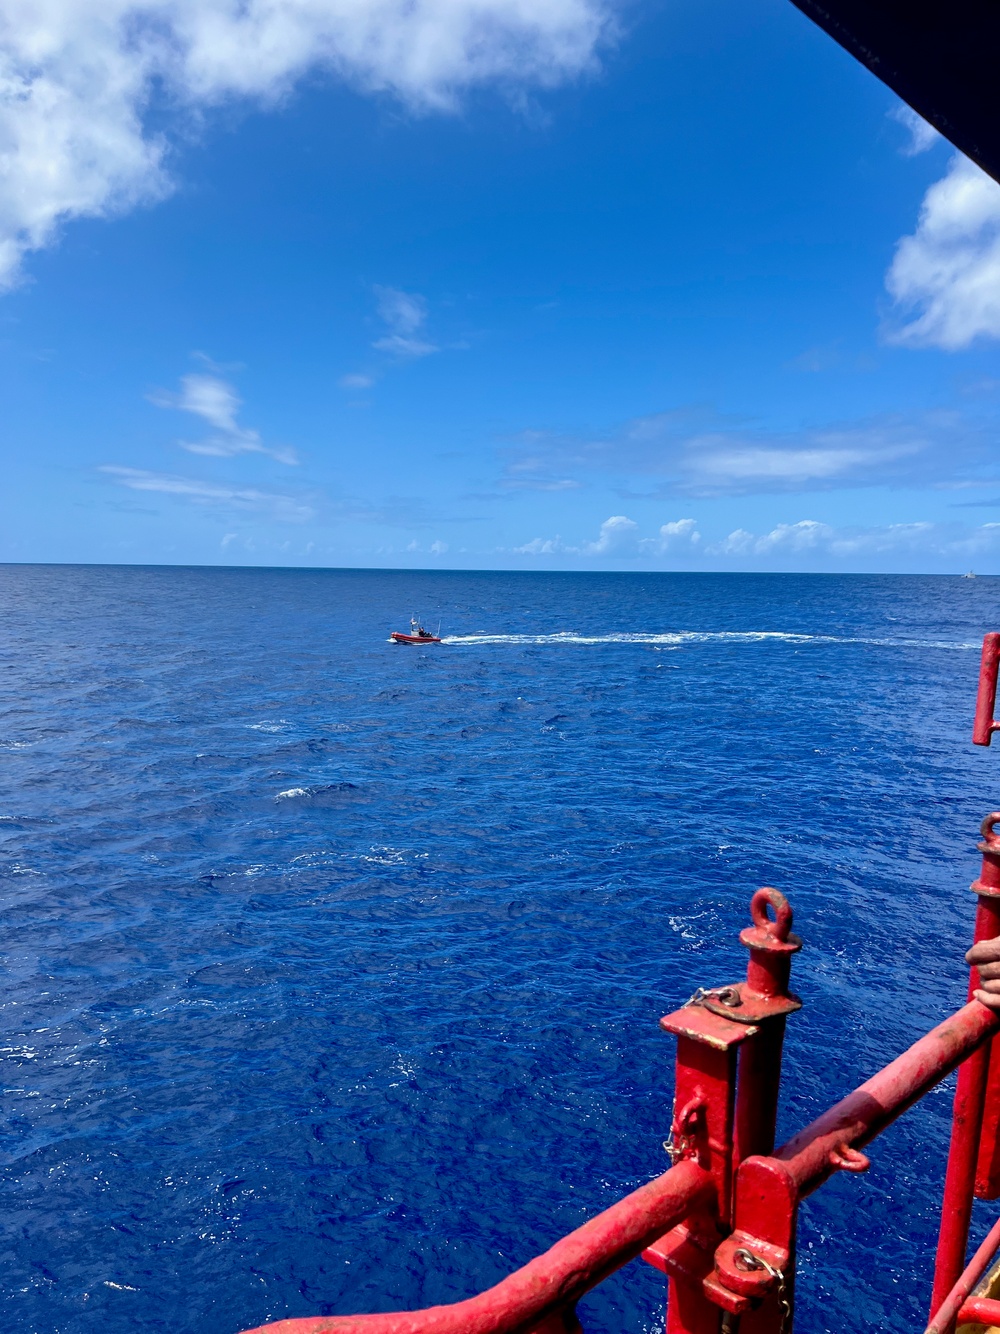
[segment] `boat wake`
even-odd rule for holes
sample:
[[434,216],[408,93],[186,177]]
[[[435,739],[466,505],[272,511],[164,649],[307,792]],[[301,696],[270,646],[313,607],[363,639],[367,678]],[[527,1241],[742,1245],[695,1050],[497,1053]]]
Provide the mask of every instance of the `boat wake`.
[[546,634],[481,634],[445,636],[442,643],[457,646],[519,645],[525,646],[631,644],[678,648],[690,645],[717,643],[744,644],[775,641],[797,645],[816,644],[857,644],[874,646],[955,650],[971,650],[979,646],[970,642],[900,638],[849,637],[768,631],[719,632],[682,631],[666,633],[615,633],[600,635],[586,635],[569,632]]

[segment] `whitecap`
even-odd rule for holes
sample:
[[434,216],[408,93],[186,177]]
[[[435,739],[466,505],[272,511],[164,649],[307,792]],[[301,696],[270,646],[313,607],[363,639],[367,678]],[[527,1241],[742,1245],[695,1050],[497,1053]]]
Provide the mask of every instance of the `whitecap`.
[[797,645],[816,644],[856,644],[883,647],[920,648],[970,651],[979,647],[976,643],[957,641],[839,636],[762,630],[757,631],[699,632],[695,631],[663,632],[612,633],[603,635],[585,635],[572,632],[560,632],[548,634],[483,634],[444,637],[443,643],[455,646],[515,645],[519,646],[628,644],[677,647],[689,645],[718,643],[751,644],[772,641]]

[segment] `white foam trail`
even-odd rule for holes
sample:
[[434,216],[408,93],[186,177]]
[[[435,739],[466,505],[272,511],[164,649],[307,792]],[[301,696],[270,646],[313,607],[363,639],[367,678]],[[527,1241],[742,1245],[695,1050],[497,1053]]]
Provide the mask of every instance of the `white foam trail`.
[[978,647],[976,643],[894,638],[846,637],[767,631],[725,632],[688,632],[665,633],[622,633],[590,636],[566,632],[551,634],[480,634],[444,637],[442,642],[449,645],[579,645],[624,644],[653,645],[674,647],[715,642],[742,644],[776,641],[794,644],[856,644],[891,647],[905,647],[956,650],[970,650]]

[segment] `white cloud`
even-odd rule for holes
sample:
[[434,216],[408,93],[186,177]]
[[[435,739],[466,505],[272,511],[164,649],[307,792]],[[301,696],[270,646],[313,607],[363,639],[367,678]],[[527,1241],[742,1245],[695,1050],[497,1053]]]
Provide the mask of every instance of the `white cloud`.
[[826,489],[833,485],[874,479],[896,463],[922,453],[933,433],[931,423],[884,422],[864,423],[846,428],[814,429],[797,435],[744,431],[695,433],[686,439],[674,459],[680,490],[699,495],[771,490]]
[[197,504],[212,505],[227,509],[260,513],[279,521],[301,523],[317,517],[315,509],[295,496],[207,482],[201,480],[114,465],[105,465],[98,470],[109,476],[118,484],[132,490],[170,495]]
[[150,396],[150,401],[160,407],[177,409],[200,417],[214,427],[219,434],[201,442],[179,442],[182,448],[194,454],[216,457],[230,457],[247,452],[264,454],[284,464],[295,465],[299,461],[293,449],[285,448],[271,448],[264,445],[257,431],[241,427],[236,418],[242,402],[231,384],[212,374],[190,374],[182,377],[180,392],[175,394],[160,390]]
[[725,448],[719,452],[697,452],[684,461],[683,466],[707,484],[713,479],[730,482],[748,480],[769,480],[804,483],[816,480],[824,480],[855,471],[858,466],[871,462],[871,453],[852,448],[765,449],[748,445],[738,449]]
[[426,320],[426,303],[423,297],[390,287],[376,285],[375,289],[378,313],[388,326],[402,335],[413,334]]
[[[693,497],[829,490],[846,486],[948,485],[997,476],[993,423],[959,411],[941,409],[789,431],[766,430],[757,424],[725,419],[707,409],[685,409],[633,419],[602,437],[589,438],[525,432],[517,443],[506,448],[506,472],[499,485],[506,489],[563,490],[580,487],[588,473],[610,477],[623,499],[665,499],[680,495]],[[653,490],[635,485],[640,478],[654,478]]]
[[[549,473],[545,459],[533,457],[513,459],[507,466],[507,474],[499,484],[506,490],[527,490],[556,492],[580,489],[582,483],[575,479],[553,476]],[[536,433],[527,433],[530,439]]]
[[349,389],[357,389],[361,390],[373,387],[376,381],[374,377],[370,375],[362,373],[349,373],[340,377],[338,383],[342,388]]
[[741,528],[734,531],[722,541],[707,548],[708,554],[729,555],[765,555],[775,552],[801,552],[815,549],[820,546],[829,547],[835,531],[827,525],[811,520],[804,520],[793,524],[780,524],[768,533],[759,537]]
[[631,555],[637,553],[639,525],[624,515],[610,517],[602,523],[597,541],[584,544],[579,550],[581,554],[594,556],[607,555]]
[[696,520],[689,518],[663,524],[659,531],[658,543],[661,551],[665,552],[683,547],[687,545],[698,545],[701,541],[701,535],[698,531]]
[[420,358],[434,353],[439,350],[437,346],[419,339],[406,337],[398,334],[389,334],[373,342],[372,346],[376,349],[401,358]]
[[926,558],[973,558],[978,555],[1000,555],[1000,523],[989,523],[973,528],[957,523],[914,522],[878,526],[837,528],[814,520],[802,520],[795,523],[780,523],[768,532],[758,535],[741,528],[706,548],[706,555],[720,557],[761,558],[766,565],[768,557],[800,557],[810,554],[848,562],[857,557],[916,556]]
[[529,555],[554,555],[563,553],[566,549],[561,538],[557,537],[550,539],[536,538],[520,546],[513,548],[514,554]]
[[378,350],[384,351],[401,358],[417,358],[429,355],[439,350],[436,346],[416,336],[426,321],[426,302],[422,296],[405,292],[395,288],[377,285],[375,289],[378,314],[390,331],[371,345]]
[[928,150],[942,138],[939,132],[908,105],[902,103],[888,111],[889,116],[903,126],[909,132],[909,140],[900,150],[903,156],[910,157],[919,155]]
[[988,523],[973,527],[961,522],[917,522],[882,525],[838,527],[812,519],[782,522],[759,534],[739,527],[720,540],[705,544],[694,519],[683,519],[661,525],[655,537],[643,537],[638,523],[620,514],[604,521],[596,540],[571,546],[558,538],[536,539],[512,549],[512,554],[529,557],[552,557],[571,565],[595,559],[654,562],[666,557],[684,557],[684,565],[697,568],[826,569],[912,568],[915,562],[927,568],[952,568],[985,559],[1000,561],[1000,523]]
[[1000,185],[962,155],[956,154],[945,177],[930,187],[924,198],[915,234],[901,238],[885,281],[888,290],[909,321],[889,333],[890,341],[911,346],[934,346],[950,350],[966,347],[978,337],[1000,338]]
[[615,515],[602,522],[597,539],[576,546],[565,544],[559,536],[549,539],[537,538],[513,549],[515,554],[535,556],[542,555],[566,555],[588,557],[608,557],[630,559],[696,550],[702,539],[694,519],[683,519],[662,524],[655,538],[641,538],[639,524],[624,515]]
[[308,73],[322,70],[364,91],[391,94],[413,109],[453,109],[464,89],[490,83],[517,89],[554,86],[589,69],[610,22],[601,0],[243,0],[6,0],[0,32],[0,285],[14,283],[23,254],[51,243],[61,222],[75,217],[112,215],[164,196],[170,189],[165,138],[147,123],[154,98],[160,124],[193,125],[206,109],[239,98],[272,105]]
[[508,490],[522,489],[552,492],[561,492],[581,489],[582,483],[576,479],[560,478],[549,479],[536,478],[532,479],[511,480],[507,479],[503,483],[504,488]]
[[429,550],[431,554],[442,555],[446,553],[449,549],[449,544],[440,540],[436,540],[430,544]]

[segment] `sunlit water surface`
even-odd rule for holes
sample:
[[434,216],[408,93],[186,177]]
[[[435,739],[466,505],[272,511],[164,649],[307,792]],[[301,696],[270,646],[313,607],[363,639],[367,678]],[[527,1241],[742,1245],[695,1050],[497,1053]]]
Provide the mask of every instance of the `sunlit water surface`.
[[[780,1134],[790,1134],[963,1001],[977,825],[1000,791],[1000,757],[968,744],[981,634],[1000,625],[997,580],[940,578],[453,574],[140,568],[0,567],[0,711],[4,1102],[0,1285],[5,1334],[228,1334],[281,1316],[381,1310],[456,1300],[487,1286],[665,1166],[674,1050],[656,1020],[699,987],[735,980],[746,960],[737,940],[754,887],[772,882],[790,895],[806,946],[793,971],[806,1008],[790,1022]],[[876,1142],[868,1176],[836,1178],[803,1209],[797,1327],[800,1333],[922,1327],[949,1115],[946,1087]],[[654,1330],[662,1320],[663,1278],[637,1261],[582,1304],[585,1328],[601,1334]],[[446,643],[412,649],[386,643],[416,612]]]

